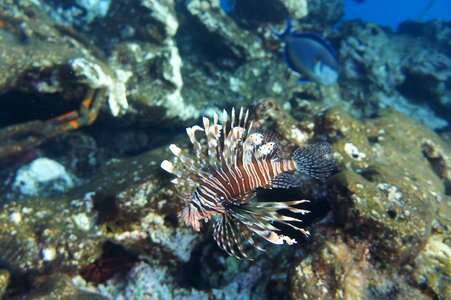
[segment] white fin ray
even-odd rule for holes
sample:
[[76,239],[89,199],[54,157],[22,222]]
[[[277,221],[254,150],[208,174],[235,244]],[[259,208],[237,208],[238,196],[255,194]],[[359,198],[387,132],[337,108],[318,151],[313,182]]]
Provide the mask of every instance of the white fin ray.
[[176,185],[185,186],[196,187],[198,184],[198,182],[188,177],[178,177],[170,181]]
[[203,131],[205,130],[201,127],[197,125],[194,126],[186,128],[186,131],[191,143],[192,143],[195,151],[196,156],[199,160],[199,164],[204,168],[208,168],[209,166],[208,162],[203,152],[203,151],[202,147],[200,143],[197,139],[195,133],[196,135],[196,131]]
[[[226,111],[223,112],[223,131],[224,143],[223,156],[228,166],[235,165],[243,162],[244,153],[242,147],[244,139],[251,130],[252,122],[250,124],[249,128],[246,127],[249,111],[244,112],[244,108],[241,108],[239,114],[237,121],[236,118],[235,110],[233,107],[230,119],[231,119],[230,126],[230,130],[227,130],[227,120],[228,116]],[[235,126],[235,121],[237,122]]]
[[204,129],[207,141],[207,150],[209,161],[212,166],[217,167],[220,162],[221,164],[221,158],[218,154],[218,146],[220,149],[220,142],[219,140],[220,136],[220,132],[222,128],[221,126],[217,124],[218,120],[218,115],[214,113],[213,124],[211,127],[209,118],[203,117]]
[[[174,155],[183,163],[183,167],[187,168],[190,172],[199,176],[204,177],[208,177],[208,174],[204,171],[191,159],[186,155],[185,151],[180,148],[174,144],[171,144],[169,148]],[[175,175],[177,174],[172,173]]]

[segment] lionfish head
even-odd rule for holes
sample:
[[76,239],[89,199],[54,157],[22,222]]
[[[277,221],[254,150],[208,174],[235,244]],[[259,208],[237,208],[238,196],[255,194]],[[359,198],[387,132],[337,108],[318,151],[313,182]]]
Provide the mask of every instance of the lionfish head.
[[184,208],[180,211],[178,215],[181,220],[187,225],[185,226],[192,226],[195,231],[200,231],[200,223],[199,221],[205,218],[199,211],[198,206],[194,205],[195,194],[193,193],[191,194],[186,194],[183,196]]

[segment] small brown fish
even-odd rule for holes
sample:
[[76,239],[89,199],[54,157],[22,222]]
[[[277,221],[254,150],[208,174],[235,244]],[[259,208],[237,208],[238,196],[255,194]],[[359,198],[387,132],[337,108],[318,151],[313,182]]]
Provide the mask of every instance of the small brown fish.
[[[237,119],[233,108],[229,128],[227,123],[229,119],[227,112],[223,112],[222,125],[218,124],[218,114],[214,115],[212,124],[208,118],[203,117],[203,127],[195,126],[187,128],[187,133],[194,148],[195,157],[191,157],[188,150],[184,150],[173,144],[168,147],[176,157],[175,164],[165,160],[160,167],[176,176],[172,181],[175,185],[192,188],[192,192],[183,198],[185,206],[179,214],[180,219],[188,226],[192,226],[195,231],[200,231],[200,221],[214,219],[213,234],[218,245],[229,254],[239,258],[248,257],[244,245],[249,244],[262,251],[255,238],[261,238],[275,244],[293,244],[297,241],[280,233],[280,229],[274,226],[273,223],[281,223],[308,235],[307,231],[294,225],[289,221],[300,221],[299,219],[280,214],[278,210],[287,209],[295,213],[306,214],[308,211],[295,207],[309,200],[298,200],[282,202],[256,202],[254,191],[258,188],[289,188],[299,186],[299,180],[288,173],[295,170],[316,178],[324,178],[329,176],[334,167],[330,145],[326,143],[319,143],[296,149],[290,159],[280,159],[277,154],[277,142],[270,140],[270,136],[252,131],[252,122],[248,123],[249,112],[241,108]],[[203,132],[205,140],[196,138],[196,132]]]

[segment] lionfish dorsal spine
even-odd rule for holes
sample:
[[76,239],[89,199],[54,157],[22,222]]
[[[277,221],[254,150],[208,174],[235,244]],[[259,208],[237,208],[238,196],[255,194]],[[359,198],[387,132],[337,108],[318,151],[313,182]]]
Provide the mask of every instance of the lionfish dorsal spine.
[[[183,167],[188,169],[192,174],[196,174],[201,177],[208,177],[208,174],[196,165],[193,160],[188,157],[185,153],[186,152],[174,144],[170,144],[169,148],[174,155],[183,163]],[[183,173],[180,173],[180,176],[183,176]]]
[[196,135],[196,131],[203,131],[205,130],[201,127],[197,125],[194,126],[186,128],[186,131],[191,143],[193,144],[194,150],[195,153],[200,165],[205,168],[209,167],[208,166],[208,163],[205,156],[203,152],[202,146],[197,140]]

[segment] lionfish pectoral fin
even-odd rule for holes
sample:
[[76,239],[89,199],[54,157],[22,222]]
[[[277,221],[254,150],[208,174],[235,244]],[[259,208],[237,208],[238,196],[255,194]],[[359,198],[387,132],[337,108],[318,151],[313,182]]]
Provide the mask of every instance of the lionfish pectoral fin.
[[302,183],[298,178],[291,174],[285,173],[281,173],[276,177],[272,180],[270,184],[271,188],[281,188],[283,189],[298,188],[302,186]]
[[216,221],[213,226],[213,235],[216,242],[218,246],[230,255],[235,257],[239,259],[245,258],[249,258],[247,254],[244,249],[244,242],[249,241],[252,245],[253,241],[251,237],[248,241],[246,234],[246,230],[242,228],[242,224],[240,224],[229,215],[226,213],[220,216]]
[[294,207],[302,203],[309,202],[306,200],[294,200],[296,201],[278,202],[252,202],[234,207],[230,212],[235,219],[247,227],[249,231],[274,244],[281,244],[286,243],[290,245],[296,243],[296,240],[284,235],[280,233],[280,229],[274,226],[273,224],[278,223],[292,228],[308,236],[308,231],[289,222],[301,222],[301,220],[293,217],[286,216],[278,212],[280,210],[285,209],[295,213],[299,213],[304,214],[310,211]]
[[292,158],[296,165],[297,170],[312,177],[319,179],[323,179],[329,176],[335,168],[335,164],[333,160],[332,154],[331,147],[329,143],[322,142],[296,149],[293,154]]

